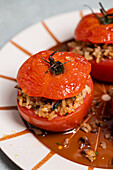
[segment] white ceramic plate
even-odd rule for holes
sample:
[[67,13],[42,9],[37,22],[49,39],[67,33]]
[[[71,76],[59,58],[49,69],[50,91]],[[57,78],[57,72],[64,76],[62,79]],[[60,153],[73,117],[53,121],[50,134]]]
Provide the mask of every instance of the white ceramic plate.
[[[58,42],[63,42],[72,38],[73,38],[74,30],[77,24],[81,17],[79,11],[72,12],[56,16],[48,19],[40,23],[37,23],[22,32],[16,36],[9,42],[3,47],[0,53],[0,112],[0,146],[3,152],[13,161],[20,167],[27,170],[40,168],[41,170],[45,169],[50,170],[54,169],[55,170],[61,169],[66,170],[76,170],[74,169],[85,170],[89,168],[87,167],[70,161],[56,154],[54,154],[46,147],[37,140],[26,128],[18,112],[15,108],[16,104],[16,90],[14,87],[16,84],[15,78],[18,70],[20,66],[30,55],[38,52],[39,51],[47,49],[57,45]],[[86,15],[89,11],[83,11]],[[98,168],[93,168],[96,169]]]

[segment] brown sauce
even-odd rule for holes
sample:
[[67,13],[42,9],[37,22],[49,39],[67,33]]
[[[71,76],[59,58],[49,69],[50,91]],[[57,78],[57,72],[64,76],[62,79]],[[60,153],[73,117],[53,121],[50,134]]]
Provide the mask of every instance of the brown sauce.
[[31,132],[27,129],[24,130],[16,133],[15,133],[8,135],[4,135],[4,136],[0,138],[0,142],[3,141],[13,138],[26,134]]
[[[40,135],[36,136],[39,141],[40,139],[40,141],[54,152],[57,153],[63,157],[77,163],[89,166],[89,169],[93,169],[93,167],[106,168],[113,169],[113,139],[110,140],[105,138],[105,135],[109,133],[113,133],[113,117],[111,109],[111,105],[112,101],[111,100],[106,102],[101,99],[103,98],[101,98],[103,94],[108,93],[109,90],[113,85],[100,83],[95,81],[94,80],[95,93],[94,97],[94,101],[96,101],[96,104],[92,104],[92,108],[94,113],[89,118],[86,123],[90,123],[95,121],[96,120],[101,120],[102,124],[103,125],[98,127],[98,132],[96,133],[91,133],[91,131],[87,133],[83,132],[85,131],[80,130],[80,124],[75,130],[75,134],[71,131],[67,133],[55,133],[47,132],[47,134],[42,136],[43,135]],[[79,144],[79,139],[83,136],[87,136],[90,142],[91,146],[92,149],[96,151],[97,155],[97,159],[92,162],[90,161],[81,154],[81,150]],[[49,50],[60,51],[68,51],[67,42],[63,42],[65,43],[59,44],[55,47],[54,47]],[[69,142],[68,146],[59,149],[59,146],[63,146],[64,141],[66,138],[70,139]],[[106,143],[106,148],[104,149],[100,146],[100,142],[104,142],[103,141]],[[85,119],[82,121],[85,121],[86,117]],[[91,111],[92,112],[88,114],[90,114],[93,112]]]
[[50,151],[45,157],[32,168],[32,170],[37,170],[38,169],[50,159],[54,154],[54,152]]

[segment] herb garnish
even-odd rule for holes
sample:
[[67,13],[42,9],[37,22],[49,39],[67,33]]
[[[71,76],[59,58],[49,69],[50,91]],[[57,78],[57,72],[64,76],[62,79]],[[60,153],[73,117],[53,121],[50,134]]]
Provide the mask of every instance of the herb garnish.
[[50,69],[51,71],[54,75],[58,75],[64,73],[64,68],[63,64],[65,64],[71,61],[72,60],[70,60],[66,62],[62,63],[60,61],[56,61],[51,57],[56,53],[58,52],[56,51],[54,51],[49,57],[49,61],[51,62],[49,62],[42,57],[41,58],[46,62],[51,65],[50,66],[50,68],[45,72],[48,73]]
[[97,152],[95,151],[96,156],[97,154]]
[[65,113],[64,116],[67,116],[68,114],[69,113]]
[[57,108],[59,107],[57,106],[60,106],[62,102],[61,101],[60,99],[59,101],[58,101],[52,106],[51,111],[53,111]]

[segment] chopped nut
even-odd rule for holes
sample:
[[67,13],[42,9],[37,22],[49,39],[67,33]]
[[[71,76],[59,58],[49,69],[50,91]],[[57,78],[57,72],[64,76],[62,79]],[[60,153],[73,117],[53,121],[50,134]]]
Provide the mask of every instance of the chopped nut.
[[66,138],[64,141],[63,146],[66,147],[68,146],[69,142],[69,138]]
[[111,100],[111,96],[108,94],[103,94],[101,98],[102,98],[102,100],[106,102]]
[[111,140],[109,141],[113,140],[113,135],[109,134],[111,133],[106,133],[108,134],[105,134],[105,138]]
[[105,133],[105,138],[108,139],[109,139],[110,135],[111,137],[110,133],[106,134]]
[[98,131],[99,130],[95,129],[90,132],[92,133],[97,133]]
[[80,149],[81,149],[85,147],[85,146],[90,147],[90,143],[88,137],[87,136],[83,136],[79,139]]
[[88,148],[86,150],[85,148],[82,152],[83,155],[92,162],[96,159],[96,157],[97,153],[92,149]]
[[89,133],[87,132],[91,131],[91,126],[88,124],[84,123],[81,127],[80,129],[86,133]]
[[42,130],[32,125],[25,121],[24,121],[28,129],[37,135],[43,135],[44,133]]
[[37,135],[42,135],[43,133],[40,129],[34,128],[32,126],[31,130]]
[[99,146],[103,148],[104,149],[106,149],[106,144],[103,140],[102,143],[101,141]]

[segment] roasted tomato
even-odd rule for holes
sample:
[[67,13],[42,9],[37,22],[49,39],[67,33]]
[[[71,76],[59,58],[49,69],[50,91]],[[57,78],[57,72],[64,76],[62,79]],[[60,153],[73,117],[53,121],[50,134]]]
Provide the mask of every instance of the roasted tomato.
[[93,84],[91,79],[89,75],[91,67],[87,60],[81,56],[77,54],[70,52],[60,52],[46,51],[42,51],[30,57],[20,68],[17,77],[18,85],[17,105],[20,113],[25,120],[35,126],[46,130],[53,131],[57,131],[57,132],[69,130],[75,127],[79,123],[80,123],[89,110],[92,101],[93,95]]
[[[83,53],[82,55],[87,58],[90,63],[91,60],[92,68],[91,75],[96,79],[101,81],[108,82],[113,82],[113,8],[106,11],[105,10],[100,2],[101,10],[100,8],[101,13],[94,13],[92,10],[92,14],[87,15],[83,17],[77,26],[74,33],[75,43],[74,51],[79,54]],[[74,48],[70,46],[70,50]],[[79,50],[78,47],[78,41],[79,43]],[[83,44],[84,41],[84,46]]]
[[113,44],[113,8],[106,11],[102,8],[101,9],[102,13],[94,13],[84,16],[76,27],[74,36],[76,40],[88,42],[99,44],[105,43],[109,44]]

